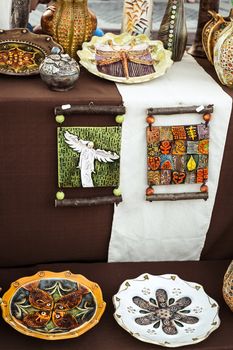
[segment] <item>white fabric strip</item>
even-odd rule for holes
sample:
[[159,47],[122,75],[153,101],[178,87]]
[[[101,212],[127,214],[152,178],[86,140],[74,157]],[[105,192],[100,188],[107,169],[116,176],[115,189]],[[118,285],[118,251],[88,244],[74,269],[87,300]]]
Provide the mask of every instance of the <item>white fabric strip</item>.
[[[115,207],[109,250],[109,262],[124,261],[158,261],[199,260],[210,222],[217,189],[232,103],[231,99],[221,88],[196,62],[191,56],[185,55],[182,61],[174,64],[164,76],[148,83],[137,84],[132,86],[117,84],[127,110],[122,129],[122,140],[120,185],[123,197],[123,202]],[[210,123],[209,176],[208,184],[209,190],[209,197],[208,201],[200,200],[188,200],[171,202],[167,201],[161,202],[145,202],[145,191],[147,187],[146,130],[146,110],[150,107],[161,107],[183,105],[206,105],[214,104],[214,113]],[[170,125],[195,124],[203,122],[202,115],[192,114],[156,117],[155,125]],[[172,185],[155,187],[155,192],[183,192],[199,190],[200,185]]]

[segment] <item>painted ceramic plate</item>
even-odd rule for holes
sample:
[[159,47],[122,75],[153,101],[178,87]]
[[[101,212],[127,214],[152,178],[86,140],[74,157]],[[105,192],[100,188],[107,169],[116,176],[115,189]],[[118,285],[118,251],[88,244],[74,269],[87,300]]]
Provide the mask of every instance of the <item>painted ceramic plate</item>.
[[136,338],[142,341],[166,347],[176,347],[183,346],[200,342],[207,338],[220,324],[218,313],[218,304],[206,294],[202,286],[196,283],[184,281],[176,275],[170,274],[155,276],[145,273],[134,279],[128,280],[122,283],[118,292],[113,298],[113,302],[116,310],[114,316],[119,325]]
[[165,50],[161,41],[150,41],[148,37],[143,34],[136,36],[132,36],[128,33],[124,33],[119,35],[115,35],[111,33],[107,33],[102,37],[98,37],[94,36],[90,42],[83,43],[82,49],[77,52],[80,58],[80,62],[87,70],[96,75],[103,78],[117,82],[129,84],[145,82],[157,78],[165,73],[172,64],[171,53],[169,50]]
[[42,271],[32,276],[21,278],[12,283],[11,287],[3,296],[1,305],[4,320],[12,326],[16,330],[26,335],[48,340],[57,340],[77,337],[90,329],[97,324],[105,309],[105,303],[102,298],[102,293],[100,287],[95,283],[90,281],[81,275],[75,275],[68,271],[57,273],[46,271]]
[[13,29],[11,30],[0,30],[0,73],[10,75],[14,75],[25,76],[37,74],[39,73],[39,66],[46,56],[50,54],[52,47],[58,47],[61,49],[59,45],[55,43],[51,37],[46,35],[40,35],[31,33],[26,29]]

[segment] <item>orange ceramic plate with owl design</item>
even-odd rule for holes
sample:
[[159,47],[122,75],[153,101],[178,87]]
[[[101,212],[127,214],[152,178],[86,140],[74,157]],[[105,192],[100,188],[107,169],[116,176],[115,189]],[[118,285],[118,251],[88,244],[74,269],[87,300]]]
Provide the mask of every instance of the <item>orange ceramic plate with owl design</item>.
[[48,340],[54,340],[71,338],[79,336],[90,329],[97,324],[103,313],[106,305],[102,297],[102,293],[100,287],[95,283],[90,281],[81,275],[75,275],[68,271],[57,273],[46,271],[42,271],[30,277],[25,277],[13,282],[9,290],[3,296],[1,305],[2,309],[3,317],[5,321],[18,331],[26,335]]

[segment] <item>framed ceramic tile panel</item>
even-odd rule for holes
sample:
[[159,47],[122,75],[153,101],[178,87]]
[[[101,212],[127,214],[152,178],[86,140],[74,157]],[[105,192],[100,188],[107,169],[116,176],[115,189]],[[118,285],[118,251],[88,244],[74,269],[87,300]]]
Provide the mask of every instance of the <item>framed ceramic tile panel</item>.
[[[208,177],[209,141],[209,129],[210,113],[203,113],[203,122],[198,124],[159,126],[154,126],[155,118],[151,115],[146,118],[149,125],[146,130],[147,148],[147,181],[149,186],[146,192],[147,196],[147,200],[166,200],[189,199],[208,199],[208,188],[206,184]],[[184,185],[200,184],[200,192],[178,193],[168,193],[156,194],[155,186],[165,186],[180,185]],[[174,115],[177,110],[174,110]]]

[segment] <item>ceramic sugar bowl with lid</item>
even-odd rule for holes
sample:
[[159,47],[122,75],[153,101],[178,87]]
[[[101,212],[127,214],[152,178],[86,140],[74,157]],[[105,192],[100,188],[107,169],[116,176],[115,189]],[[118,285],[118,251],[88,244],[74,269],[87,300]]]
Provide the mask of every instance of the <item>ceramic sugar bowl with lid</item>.
[[51,90],[58,91],[67,91],[73,88],[75,83],[79,76],[80,72],[80,68],[78,63],[72,58],[67,54],[63,54],[59,48],[55,47],[51,50],[51,54],[47,56],[41,64],[39,68],[40,75],[42,80],[46,83]]

